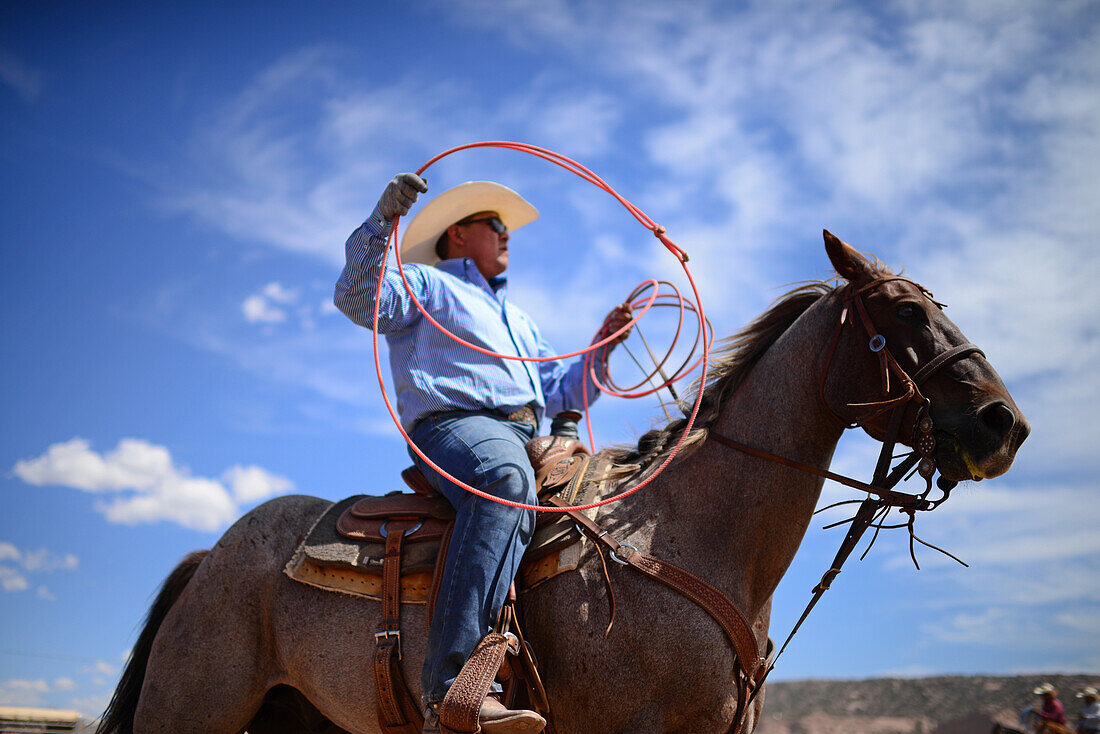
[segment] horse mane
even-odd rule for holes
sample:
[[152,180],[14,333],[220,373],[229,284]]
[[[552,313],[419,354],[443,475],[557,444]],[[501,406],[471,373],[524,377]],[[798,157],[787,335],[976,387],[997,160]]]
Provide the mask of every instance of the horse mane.
[[[679,457],[687,457],[703,443],[725,400],[735,392],[764,354],[810,306],[840,287],[824,281],[812,281],[799,285],[776,300],[766,311],[737,333],[718,342],[711,355],[713,361],[708,369],[707,382],[695,424],[682,446]],[[603,477],[610,479],[621,479],[640,474],[662,462],[679,441],[687,424],[687,418],[680,418],[661,428],[651,430],[641,436],[634,448],[612,447],[600,452],[613,463]],[[697,380],[690,392],[691,397],[681,400],[682,404],[692,406],[700,386]]]

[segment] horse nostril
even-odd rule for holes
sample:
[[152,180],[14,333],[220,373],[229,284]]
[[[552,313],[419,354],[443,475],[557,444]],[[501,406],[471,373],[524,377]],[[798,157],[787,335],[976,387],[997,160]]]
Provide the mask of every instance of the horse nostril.
[[983,424],[999,436],[1006,436],[1016,423],[1016,413],[1004,402],[997,401],[981,409],[979,416]]

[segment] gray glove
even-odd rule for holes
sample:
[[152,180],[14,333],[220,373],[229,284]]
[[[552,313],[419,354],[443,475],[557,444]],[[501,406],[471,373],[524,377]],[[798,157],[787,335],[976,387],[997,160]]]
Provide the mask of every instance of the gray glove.
[[397,216],[407,214],[413,204],[417,201],[418,193],[423,193],[427,191],[427,183],[414,173],[400,173],[390,181],[380,198],[377,207],[379,212],[385,219],[390,220]]

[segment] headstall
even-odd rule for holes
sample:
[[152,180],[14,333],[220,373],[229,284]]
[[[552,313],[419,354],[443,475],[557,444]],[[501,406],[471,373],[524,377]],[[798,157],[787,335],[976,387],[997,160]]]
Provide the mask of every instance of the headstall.
[[[867,498],[859,502],[859,508],[853,517],[826,527],[850,523],[849,530],[829,569],[814,588],[811,600],[757,685],[753,686],[750,705],[778,659],[858,543],[868,527],[876,527],[875,539],[880,529],[907,527],[910,534],[910,553],[915,564],[914,540],[954,558],[951,554],[918,538],[913,531],[915,512],[934,509],[944,502],[957,482],[941,477],[937,484],[943,496],[931,500],[932,479],[937,469],[934,456],[936,447],[930,401],[921,393],[920,386],[937,371],[956,361],[974,354],[985,356],[980,348],[968,342],[943,351],[921,366],[911,376],[899,363],[871,318],[863,297],[886,283],[901,281],[909,283],[938,307],[942,307],[923,286],[901,276],[885,276],[857,288],[849,284],[842,296],[841,314],[826,354],[819,384],[819,395],[829,414],[845,428],[859,427],[888,411],[892,410],[871,484],[813,467],[740,443],[711,430],[708,437],[737,450],[836,481],[868,493]],[[858,321],[866,331],[869,349],[879,362],[882,385],[882,401],[851,404],[846,407],[869,411],[851,424],[838,414],[825,398],[825,386],[834,354],[845,325]],[[915,467],[927,484],[920,494],[897,492],[892,488]],[[895,446],[904,434],[914,449],[895,467],[891,468]],[[901,525],[884,525],[881,520],[894,508],[908,515],[908,521]],[[911,425],[902,426],[911,401],[917,404]],[[901,385],[900,394],[891,397],[891,375]]]

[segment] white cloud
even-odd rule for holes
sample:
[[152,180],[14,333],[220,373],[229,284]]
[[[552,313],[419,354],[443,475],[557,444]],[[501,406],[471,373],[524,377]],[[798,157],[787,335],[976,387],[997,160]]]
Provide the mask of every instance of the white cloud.
[[[1057,335],[1059,348],[1075,341],[1100,303],[1096,289],[1078,286],[1100,275],[1100,258],[1092,244],[1100,224],[1093,202],[1099,184],[1095,165],[1100,114],[1098,33],[1071,5],[1052,12],[1044,3],[1023,2],[1011,13],[991,13],[941,5],[895,3],[890,27],[857,7],[795,2],[758,6],[732,12],[704,2],[673,15],[649,2],[607,3],[596,9],[559,3],[515,3],[481,15],[485,2],[460,3],[464,23],[512,26],[518,43],[530,44],[530,35],[582,57],[589,70],[640,81],[648,99],[667,114],[643,129],[650,159],[670,172],[650,186],[662,208],[685,207],[697,222],[706,218],[710,232],[695,223],[681,239],[712,274],[739,276],[745,253],[776,268],[766,249],[788,247],[824,224],[852,220],[864,228],[907,229],[900,242],[853,242],[890,260],[903,253],[916,266],[931,258],[956,260],[934,269],[928,284],[939,290],[943,279],[984,294],[985,314],[995,314],[998,341],[1015,347],[1004,352],[1007,375],[1018,374],[1017,358],[1049,370],[1067,351],[1018,348]],[[709,286],[703,291],[744,300],[746,288]],[[1057,36],[1068,23],[1082,28],[1073,42]],[[1024,287],[1032,298],[1004,299]],[[1030,328],[1036,321],[1050,325],[1054,334]],[[608,38],[601,30],[613,21],[617,32]],[[1020,244],[1006,252],[1003,243],[1013,237]],[[953,230],[969,221],[965,238]]]
[[1035,628],[1025,629],[1022,625],[1022,618],[1003,609],[995,608],[976,613],[961,612],[954,615],[944,624],[929,625],[925,628],[935,637],[946,642],[971,644],[976,643],[999,643],[1006,639],[1034,639]]
[[504,117],[529,128],[531,141],[538,141],[539,146],[552,150],[565,152],[572,158],[600,156],[611,149],[616,126],[623,114],[615,98],[605,93],[593,91],[581,91],[566,95],[556,88],[546,88],[545,83],[526,86],[523,92],[505,101],[503,113]]
[[240,503],[248,503],[257,502],[282,493],[288,492],[294,489],[294,484],[290,480],[270,473],[257,466],[242,467],[238,465],[233,467],[225,472],[221,478],[230,486],[234,499]]
[[1100,609],[1089,608],[1087,609],[1071,609],[1058,613],[1054,619],[1059,624],[1072,629],[1096,639],[1100,634]]
[[80,695],[69,700],[66,706],[74,711],[78,711],[90,719],[94,719],[107,710],[107,704],[110,703],[112,691],[108,690],[100,693],[96,693],[89,695]]
[[247,322],[252,323],[281,323],[287,320],[286,313],[268,302],[262,295],[254,294],[246,298],[242,304],[242,312]]
[[24,551],[21,555],[21,563],[26,570],[32,572],[47,572],[59,570],[75,570],[79,565],[78,558],[73,554],[58,555],[46,549],[41,549],[34,551]]
[[77,688],[77,684],[72,679],[65,677],[60,677],[54,680],[53,687],[54,690],[63,692],[75,690]]
[[[11,543],[3,541],[0,545],[0,561],[8,561],[20,566],[27,574],[44,573],[59,571],[74,571],[80,562],[74,554],[57,554],[46,549],[31,551],[21,550]],[[0,586],[7,592],[24,591],[30,587],[30,583],[26,576],[17,569],[7,565],[0,565]],[[37,593],[39,598],[51,601],[56,599],[55,595],[44,586],[38,586]]]
[[1045,658],[1054,662],[1059,655],[1071,659],[1075,653],[1083,652],[1088,655],[1087,647],[1100,631],[1096,609],[1077,609],[1067,613],[1036,614],[1033,610],[1024,611],[1019,608],[995,606],[980,611],[956,613],[923,626],[925,631],[931,638],[954,644],[990,646],[1000,646],[1010,639],[1017,650],[1042,650]]
[[[264,324],[268,325],[287,322],[289,313],[293,313],[297,318],[297,324],[304,330],[310,331],[316,327],[315,316],[318,312],[324,313],[327,309],[322,307],[316,311],[311,304],[299,304],[300,296],[300,289],[284,287],[280,282],[271,282],[264,286],[259,293],[251,294],[242,302],[241,309],[246,321],[253,324]],[[332,310],[336,310],[334,305],[330,303]]]
[[0,682],[0,704],[15,706],[31,707],[42,706],[45,701],[45,696],[50,690],[49,684],[45,680],[39,679],[32,680],[22,679],[9,679]]
[[19,560],[21,555],[18,549],[14,544],[7,542],[0,542],[0,561],[9,560]]
[[67,706],[73,710],[79,711],[85,716],[91,718],[99,717],[106,709],[112,696],[112,691],[108,690],[100,693],[84,696],[75,697],[69,700]]
[[150,490],[165,476],[173,473],[170,456],[166,448],[135,439],[122,439],[115,450],[103,456],[90,451],[90,442],[79,437],[67,441],[51,445],[45,454],[34,459],[18,461],[12,470],[23,480],[34,485],[60,484],[92,492],[106,492],[129,488],[140,490]]
[[[240,503],[259,499],[264,492],[273,493],[294,487],[289,480],[269,473],[257,467],[235,467],[227,473],[236,486],[235,498],[219,480],[191,476],[186,469],[174,465],[168,449],[139,439],[122,439],[115,450],[102,456],[91,450],[89,441],[75,437],[69,441],[52,445],[42,456],[17,462],[13,470],[18,477],[33,485],[59,485],[112,496],[97,503],[96,508],[111,522],[131,524],[171,521],[192,529],[212,532],[234,520],[240,513]],[[42,556],[41,563],[76,565],[75,557]]]
[[5,566],[0,566],[0,586],[6,592],[16,592],[25,590],[29,587],[29,583],[26,578],[15,569]]
[[269,299],[275,302],[283,304],[292,304],[298,302],[299,294],[297,289],[288,289],[278,282],[271,282],[262,289],[262,294]]
[[82,668],[81,672],[85,674],[103,675],[110,676],[114,675],[119,671],[117,666],[104,660],[100,659],[93,665]]
[[1041,559],[1034,563],[1023,563],[1016,565],[990,566],[974,563],[970,569],[923,563],[922,568],[939,571],[927,577],[940,594],[927,599],[929,607],[938,609],[962,606],[977,608],[994,605],[1018,608],[1041,608],[1055,605],[1063,609],[1072,605],[1097,606],[1100,602],[1100,562],[1096,559],[1086,559],[1054,564]]
[[212,531],[224,526],[236,518],[238,514],[238,508],[220,481],[182,476],[174,473],[165,477],[147,493],[138,493],[116,496],[115,500],[96,503],[96,507],[109,521],[129,525],[150,523],[167,520],[195,530]]
[[200,165],[195,172],[180,171],[179,187],[165,192],[166,207],[192,214],[218,230],[248,242],[257,242],[336,264],[343,261],[342,245],[352,227],[367,215],[385,183],[404,161],[426,158],[423,140],[466,142],[471,138],[451,111],[455,96],[453,89],[409,79],[391,88],[348,84],[338,70],[338,54],[316,46],[292,53],[276,62],[208,121],[191,142]]

